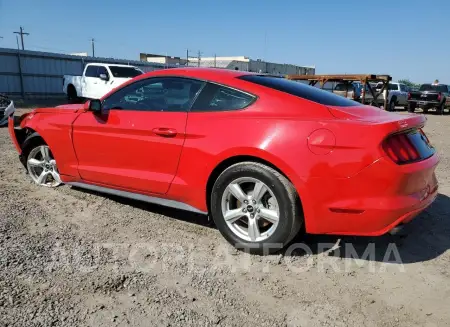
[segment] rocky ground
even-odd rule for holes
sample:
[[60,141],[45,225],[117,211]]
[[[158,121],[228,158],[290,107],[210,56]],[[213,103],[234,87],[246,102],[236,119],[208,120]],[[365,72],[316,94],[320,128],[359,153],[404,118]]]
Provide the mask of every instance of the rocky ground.
[[449,326],[450,319],[450,116],[430,115],[426,131],[442,157],[438,172],[441,193],[433,206],[407,226],[408,236],[371,238],[312,236],[297,238],[295,246],[280,254],[264,257],[245,254],[230,247],[206,217],[84,191],[66,186],[55,189],[41,188],[33,185],[21,165],[5,128],[0,129],[0,326],[302,326]]

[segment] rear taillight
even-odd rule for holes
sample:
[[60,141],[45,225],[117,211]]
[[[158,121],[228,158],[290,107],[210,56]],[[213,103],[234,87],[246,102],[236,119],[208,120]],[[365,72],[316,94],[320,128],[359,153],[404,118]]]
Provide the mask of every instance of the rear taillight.
[[385,140],[383,144],[383,148],[386,153],[395,163],[399,164],[403,164],[413,162],[421,159],[419,152],[410,140],[407,133],[401,134],[395,134],[389,137]]
[[442,95],[442,93],[439,93],[437,99],[439,101],[441,101]]
[[411,94],[412,93],[408,92],[407,99],[410,100],[411,98]]

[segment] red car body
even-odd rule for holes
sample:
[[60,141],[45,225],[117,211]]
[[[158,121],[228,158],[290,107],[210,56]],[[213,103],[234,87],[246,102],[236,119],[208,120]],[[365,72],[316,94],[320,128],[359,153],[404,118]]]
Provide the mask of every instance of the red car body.
[[[40,108],[22,117],[19,128],[14,128],[12,118],[9,125],[10,133],[20,154],[23,137],[19,136],[24,129],[38,132],[53,151],[63,183],[81,182],[183,203],[195,211],[207,213],[209,192],[218,173],[230,164],[245,160],[254,160],[276,168],[291,181],[298,193],[303,209],[305,228],[308,233],[318,233],[364,235],[381,235],[402,223],[410,220],[432,203],[437,195],[437,183],[435,169],[439,160],[436,153],[410,163],[398,164],[385,146],[390,136],[414,131],[427,147],[432,148],[421,130],[425,123],[425,117],[418,115],[400,115],[363,105],[347,107],[328,106],[241,79],[247,73],[213,69],[171,69],[152,72],[139,76],[128,83],[159,76],[179,76],[222,84],[255,95],[257,100],[243,110],[212,112],[156,112],[110,110],[107,114],[99,115],[87,110],[87,105],[66,105],[53,108]],[[397,150],[397,154],[410,148]]]

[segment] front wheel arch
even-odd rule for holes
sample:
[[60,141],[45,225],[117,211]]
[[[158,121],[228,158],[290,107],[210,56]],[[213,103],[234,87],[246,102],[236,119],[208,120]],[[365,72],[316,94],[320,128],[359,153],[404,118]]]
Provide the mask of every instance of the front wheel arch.
[[39,133],[31,129],[27,129],[27,136],[21,145],[21,149],[20,160],[23,165],[27,169],[26,161],[29,153],[35,146],[42,145],[48,145]]

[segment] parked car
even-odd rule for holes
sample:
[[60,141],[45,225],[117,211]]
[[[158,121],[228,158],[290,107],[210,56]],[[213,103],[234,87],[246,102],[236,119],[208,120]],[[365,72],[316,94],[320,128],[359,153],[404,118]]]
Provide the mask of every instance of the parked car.
[[424,113],[427,113],[431,108],[435,108],[438,113],[443,114],[445,107],[450,106],[450,86],[445,84],[422,84],[419,91],[413,91],[409,92],[408,97],[409,108],[407,109],[411,112],[414,112],[417,107],[423,108]]
[[99,99],[113,89],[130,80],[130,79],[142,74],[144,72],[133,66],[113,64],[91,63],[84,68],[82,76],[64,75],[63,80],[63,92],[67,94],[68,99],[71,101],[77,100],[79,98],[94,99]]
[[353,82],[351,83],[338,83],[333,90],[333,93],[353,100],[358,102],[362,102],[362,96],[365,91],[364,104],[371,104],[373,98],[367,85],[364,89],[362,82]]
[[[408,96],[409,88],[405,84],[394,82],[388,84],[389,95],[388,93],[388,111],[394,111],[396,106],[401,106],[407,109],[408,107]],[[385,91],[379,96],[379,103],[384,104],[385,97],[387,92]],[[383,83],[379,83],[377,86],[377,91],[380,91],[382,89]]]
[[333,93],[337,94],[337,95],[345,97],[352,100],[359,101],[361,96],[361,89],[358,84],[350,83],[337,83],[333,90]]
[[431,204],[437,195],[436,167],[439,161],[438,156],[422,130],[426,120],[423,115],[400,115],[379,110],[316,88],[282,78],[238,71],[194,68],[155,71],[134,78],[101,99],[53,108],[40,108],[22,116],[17,129],[10,118],[9,133],[31,178],[37,185],[55,187],[61,183],[210,215],[223,236],[236,247],[258,253],[271,253],[289,243],[303,226],[307,233],[366,235],[381,235],[410,220]]
[[0,94],[0,127],[8,124],[8,117],[13,114],[15,110],[13,101],[8,98],[7,96]]

